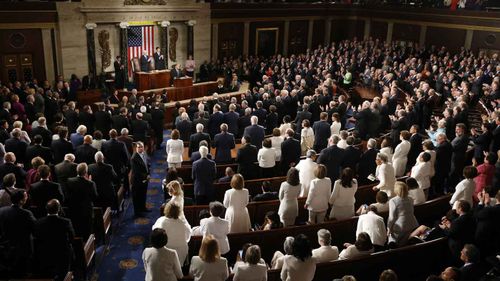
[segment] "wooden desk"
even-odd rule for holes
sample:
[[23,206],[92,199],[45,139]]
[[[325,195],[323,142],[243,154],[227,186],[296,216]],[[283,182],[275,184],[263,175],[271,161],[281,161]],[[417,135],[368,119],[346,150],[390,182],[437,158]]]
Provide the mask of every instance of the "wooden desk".
[[189,77],[184,77],[180,78],[177,78],[173,80],[173,86],[177,88],[184,87],[188,87],[193,86],[193,78]]
[[165,88],[170,86],[171,77],[169,70],[162,70],[164,71],[144,72],[138,72],[134,73],[134,80],[138,91],[145,91],[150,89]]

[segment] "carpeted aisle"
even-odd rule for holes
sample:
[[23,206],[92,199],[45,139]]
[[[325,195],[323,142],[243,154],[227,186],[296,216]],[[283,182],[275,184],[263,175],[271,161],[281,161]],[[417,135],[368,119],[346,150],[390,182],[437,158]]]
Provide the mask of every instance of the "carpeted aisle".
[[113,233],[108,248],[104,249],[98,249],[96,273],[92,279],[106,281],[110,280],[117,281],[137,281],[144,280],[145,274],[142,258],[143,249],[149,244],[149,236],[151,228],[155,221],[159,216],[159,208],[163,202],[163,193],[161,189],[161,182],[164,177],[164,172],[167,166],[165,156],[165,143],[168,139],[170,131],[164,131],[164,141],[161,149],[156,151],[149,161],[151,165],[151,179],[148,187],[147,208],[153,209],[151,213],[147,213],[146,217],[142,218],[134,218],[132,203],[127,199],[124,213],[113,223]]

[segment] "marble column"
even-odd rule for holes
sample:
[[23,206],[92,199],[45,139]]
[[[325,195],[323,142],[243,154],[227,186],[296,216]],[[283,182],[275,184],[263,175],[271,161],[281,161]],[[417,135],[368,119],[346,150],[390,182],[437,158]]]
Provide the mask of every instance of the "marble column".
[[[119,26],[120,28],[120,52],[121,60],[124,66],[124,69],[125,77],[128,77],[128,64],[129,66],[128,59],[128,54],[127,50],[128,46],[128,28],[129,24],[126,22],[120,22]],[[129,81],[125,78],[125,82]]]
[[160,46],[162,54],[164,54],[165,60],[165,66],[167,70],[169,68],[168,61],[168,29],[171,23],[169,22],[171,21],[163,21],[160,23],[161,29],[160,28],[161,36],[161,41]]
[[88,74],[92,74],[95,79],[97,78],[96,65],[96,52],[95,48],[94,29],[98,26],[94,23],[87,23],[85,26],[86,30],[87,46],[88,70]]
[[196,21],[195,20],[191,20],[187,22],[187,53],[188,57],[189,55],[193,56],[193,60],[194,58],[194,26],[196,23]]
[[330,44],[331,42],[331,37],[332,21],[332,17],[330,17],[325,20],[325,31],[324,46],[326,46]]

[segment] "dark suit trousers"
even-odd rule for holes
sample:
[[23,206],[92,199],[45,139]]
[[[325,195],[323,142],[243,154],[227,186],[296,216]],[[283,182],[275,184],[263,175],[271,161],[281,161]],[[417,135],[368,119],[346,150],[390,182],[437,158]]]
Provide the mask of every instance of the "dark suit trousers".
[[132,186],[132,198],[134,209],[135,216],[142,212],[146,210],[146,204],[147,186],[147,182],[146,184],[142,183],[133,183]]

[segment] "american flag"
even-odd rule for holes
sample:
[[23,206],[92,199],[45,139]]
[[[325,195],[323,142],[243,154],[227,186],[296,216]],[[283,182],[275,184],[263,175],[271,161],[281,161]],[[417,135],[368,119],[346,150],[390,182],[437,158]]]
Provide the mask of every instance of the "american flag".
[[129,76],[132,75],[131,60],[136,57],[140,58],[143,50],[147,51],[149,56],[152,56],[154,53],[154,26],[131,26],[128,30],[128,62]]

